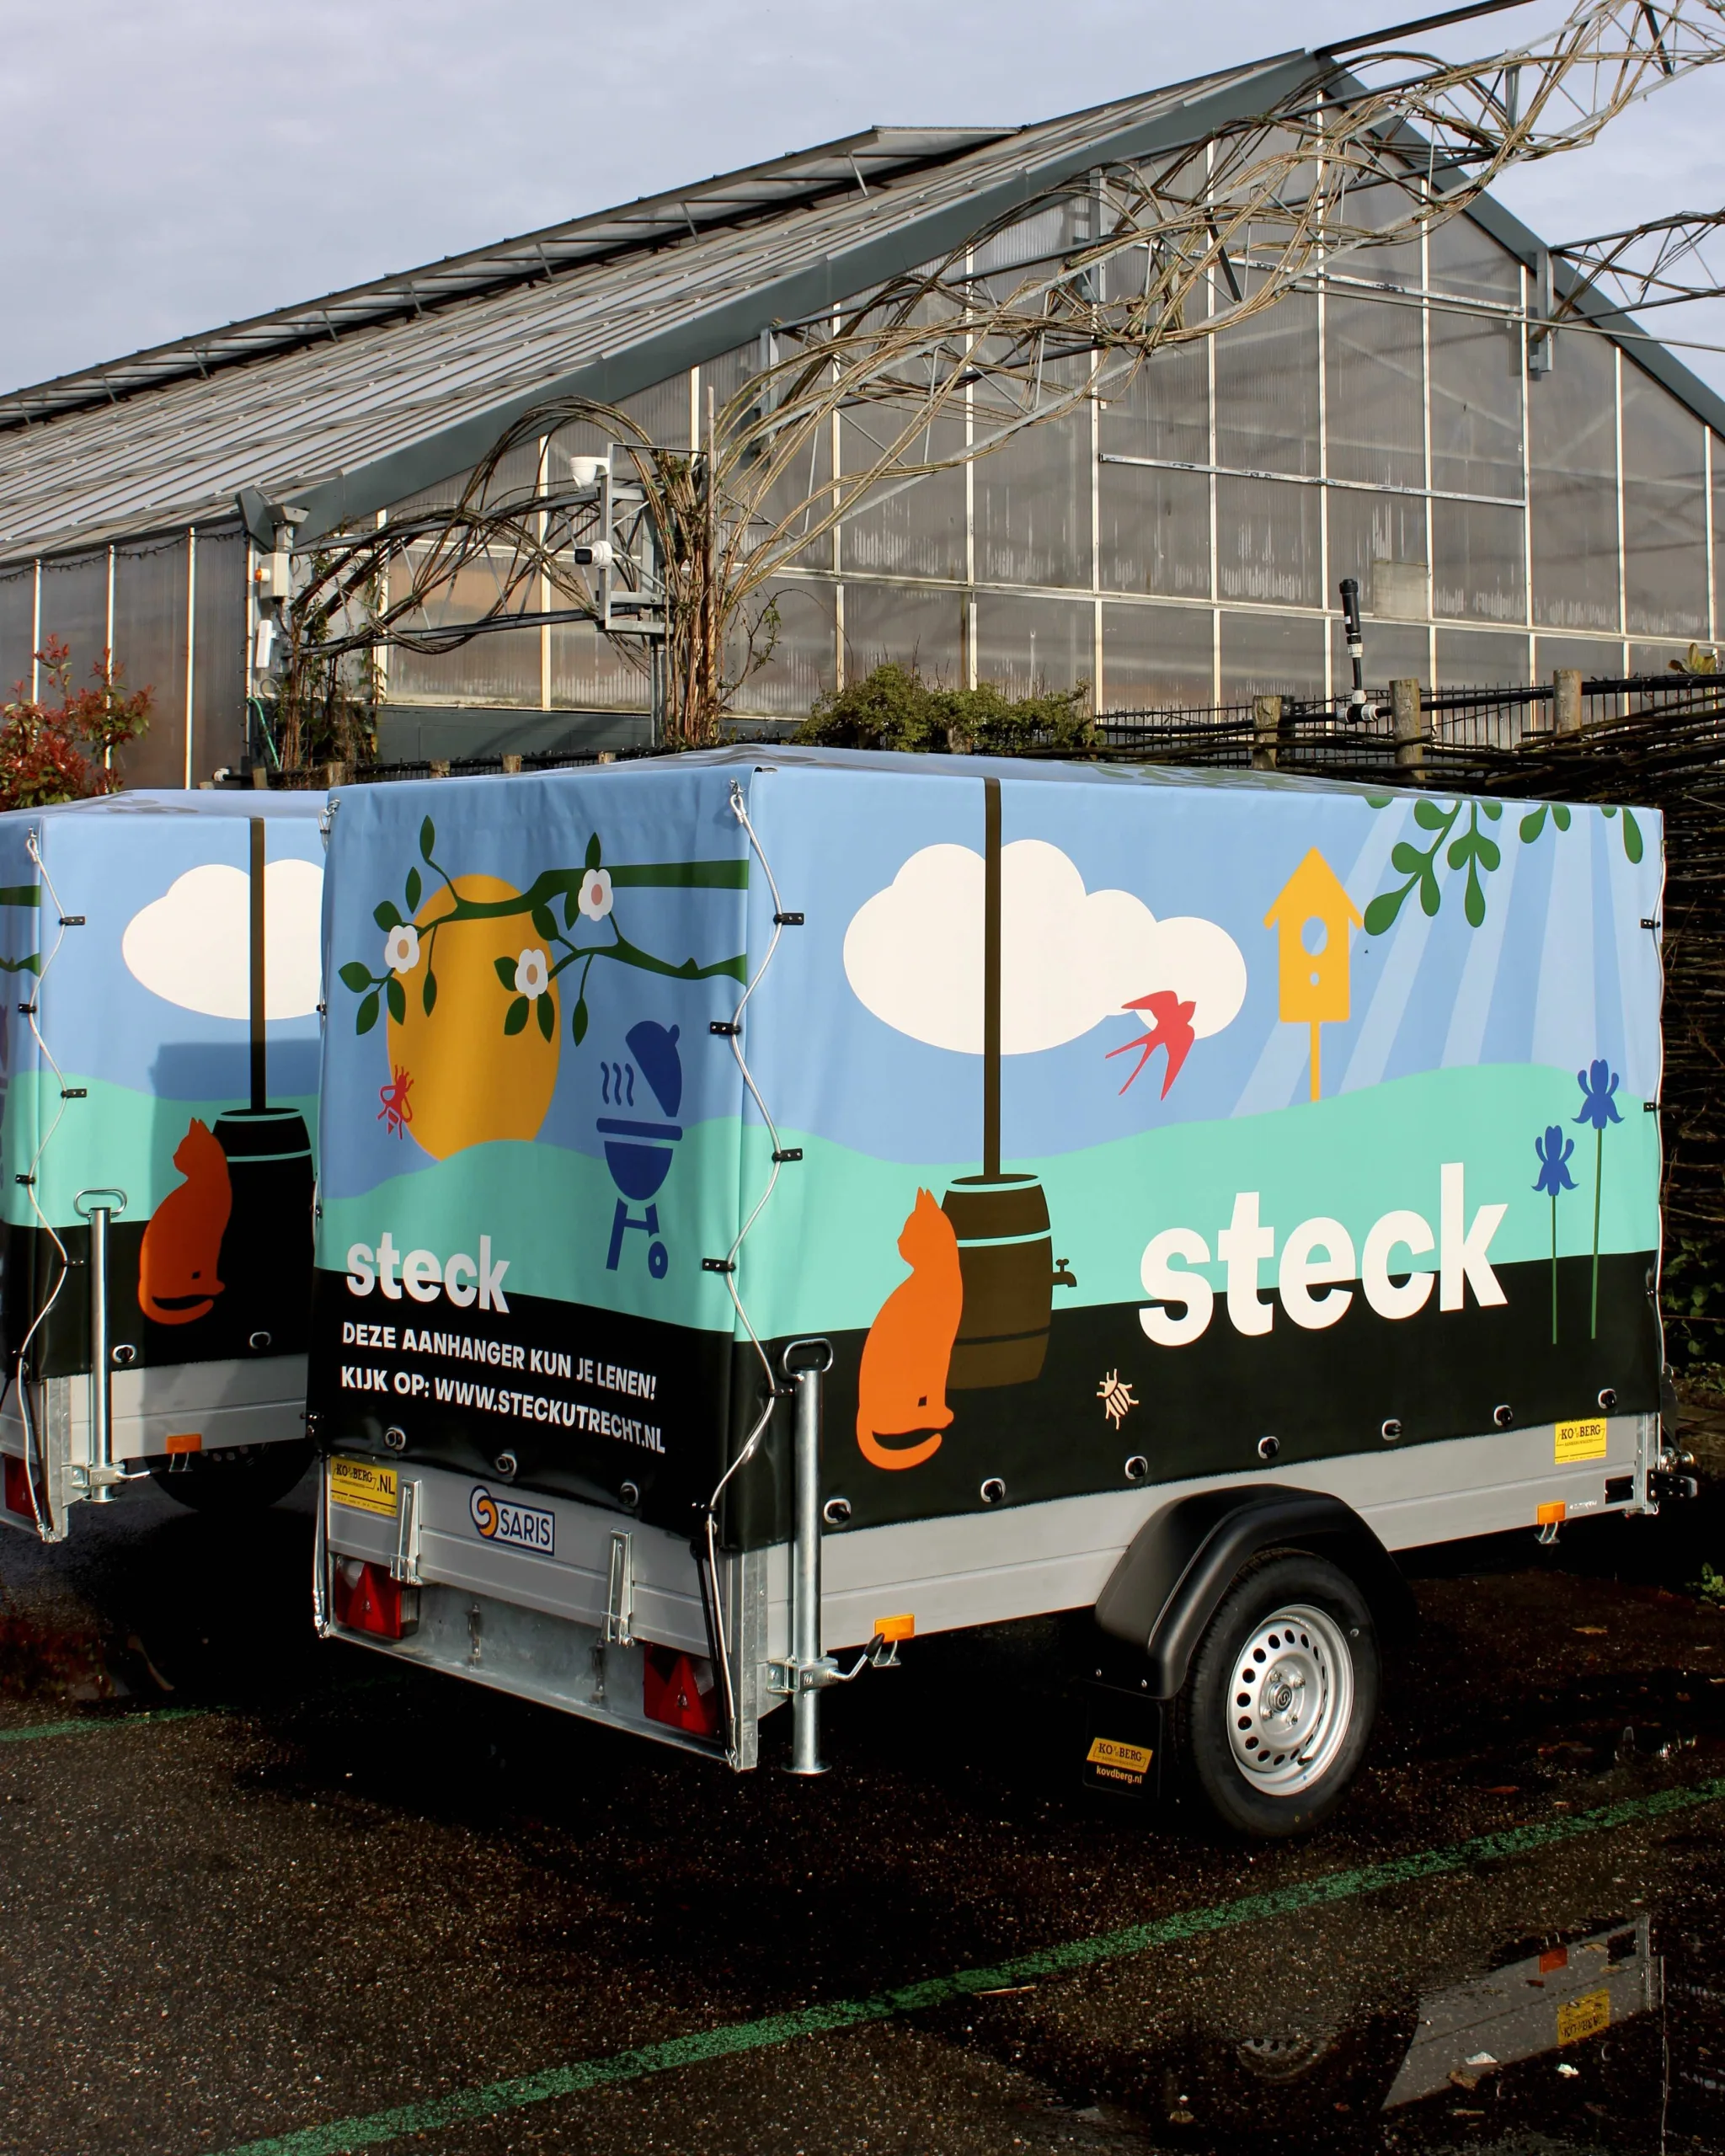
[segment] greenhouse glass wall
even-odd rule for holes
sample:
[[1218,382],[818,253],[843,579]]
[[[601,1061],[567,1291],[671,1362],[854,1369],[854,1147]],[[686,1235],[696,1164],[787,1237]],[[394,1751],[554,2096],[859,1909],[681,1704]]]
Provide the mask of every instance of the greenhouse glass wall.
[[[816,696],[890,659],[948,684],[995,683],[1012,692],[1089,685],[1101,712],[1235,703],[1260,691],[1316,699],[1347,690],[1338,585],[1359,580],[1371,685],[1407,675],[1439,688],[1657,671],[1721,633],[1717,538],[1725,527],[1724,405],[1631,322],[1578,318],[1549,336],[1533,320],[1539,242],[1490,202],[1405,243],[1341,258],[1259,316],[1166,353],[1073,411],[849,514],[776,579],[777,645],[735,699],[740,719],[799,721]],[[860,200],[708,226],[671,235],[637,274],[626,246],[600,263],[451,299],[431,320],[376,314],[328,344],[291,339],[198,382],[140,355],[145,383],[115,400],[0,398],[0,683],[40,684],[45,639],[61,638],[81,678],[104,648],[156,698],[157,722],[123,762],[132,782],[185,784],[245,757],[247,695],[269,696],[259,640],[260,542],[232,506],[257,462],[239,415],[261,385],[281,415],[268,452],[279,478],[340,479],[364,521],[455,499],[483,442],[441,466],[412,432],[446,419],[433,392],[454,347],[473,367],[494,348],[519,389],[523,337],[553,339],[583,293],[630,274],[606,320],[626,347],[630,306],[649,318],[649,270],[682,257],[696,300],[708,257],[729,291],[758,264],[763,292],[793,218],[865,240],[899,214],[891,171]],[[568,621],[489,633],[436,656],[392,648],[378,664],[381,754],[402,758],[620,744],[646,737],[649,692],[641,651]],[[760,336],[737,342],[735,310],[691,305],[680,366],[620,400],[661,446],[682,447],[759,365]],[[924,141],[914,184],[950,173],[957,196],[995,157],[1107,131],[1145,99],[1003,138],[956,135]],[[1054,210],[1001,232],[969,265],[982,275],[1044,254],[1060,239]],[[868,419],[835,419],[808,476],[816,488],[873,460]],[[526,446],[509,478],[526,489],[603,440],[585,427]],[[372,399],[364,433],[339,437],[319,409],[347,411],[361,376]],[[433,618],[471,619],[490,596],[477,571]],[[211,430],[208,453],[174,466],[171,444],[189,418]],[[391,494],[387,475],[428,463],[450,474]],[[79,510],[59,516],[51,497],[57,455]],[[953,418],[944,448],[960,449],[969,418]],[[379,422],[380,377],[401,404]]]

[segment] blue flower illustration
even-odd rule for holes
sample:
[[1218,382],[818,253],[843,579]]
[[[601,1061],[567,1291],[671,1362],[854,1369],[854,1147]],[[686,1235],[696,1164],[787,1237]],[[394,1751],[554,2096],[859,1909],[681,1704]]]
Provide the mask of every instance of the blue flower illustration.
[[1577,1187],[1567,1166],[1574,1151],[1574,1141],[1566,1138],[1561,1124],[1547,1125],[1542,1137],[1535,1137],[1535,1148],[1541,1171],[1534,1187],[1535,1193],[1549,1196],[1551,1202],[1551,1337],[1554,1347],[1558,1342],[1558,1241],[1557,1200],[1562,1192]]
[[1536,1138],[1535,1143],[1536,1157],[1540,1162],[1540,1173],[1533,1189],[1538,1193],[1549,1195],[1554,1201],[1561,1192],[1577,1187],[1567,1166],[1574,1151],[1574,1141],[1566,1139],[1560,1125],[1548,1126],[1542,1139]]
[[1577,1072],[1578,1081],[1583,1090],[1583,1105],[1574,1121],[1591,1124],[1601,1135],[1606,1123],[1622,1120],[1614,1099],[1620,1081],[1618,1074],[1610,1071],[1605,1058],[1591,1061],[1586,1072]]
[[1605,1059],[1595,1059],[1577,1076],[1583,1091],[1583,1105],[1574,1121],[1591,1124],[1596,1134],[1595,1182],[1593,1232],[1590,1337],[1597,1338],[1599,1244],[1603,1175],[1603,1133],[1608,1123],[1621,1123],[1621,1118],[1614,1098],[1620,1081],[1618,1074],[1610,1071]]

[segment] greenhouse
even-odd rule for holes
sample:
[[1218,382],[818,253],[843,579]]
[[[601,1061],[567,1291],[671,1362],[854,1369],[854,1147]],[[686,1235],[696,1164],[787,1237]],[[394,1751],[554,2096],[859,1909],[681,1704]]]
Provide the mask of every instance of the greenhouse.
[[[801,721],[815,697],[890,657],[953,686],[991,681],[1014,693],[1087,685],[1103,713],[1344,694],[1349,678],[1338,587],[1353,577],[1363,596],[1368,680],[1493,686],[1659,671],[1720,630],[1715,536],[1722,523],[1725,404],[1633,321],[1583,295],[1551,330],[1551,261],[1540,239],[1487,195],[1397,243],[1327,257],[1261,312],[1158,352],[981,454],[964,404],[930,424],[925,472],[839,510],[774,577],[762,660],[738,680],[729,712],[748,721]],[[122,755],[132,783],[190,785],[266,759],[279,663],[275,607],[331,540],[450,506],[504,431],[559,397],[620,406],[658,448],[686,450],[777,354],[782,324],[815,318],[985,233],[964,262],[980,286],[1067,252],[1101,230],[1110,172],[1170,154],[1290,95],[1319,65],[1302,52],[1016,131],[880,129],[0,397],[0,683],[40,690],[46,640],[61,639],[80,679],[105,649],[155,703],[149,734]],[[434,649],[386,641],[357,675],[384,760],[624,746],[649,738],[654,691],[642,651],[556,599],[548,584],[521,600],[522,622]],[[811,498],[877,459],[871,414],[837,410],[809,461]],[[540,495],[603,436],[581,422],[512,448],[505,478]],[[455,626],[485,611],[484,568],[467,565],[425,618]],[[1224,253],[1191,307],[1226,315],[1242,289]]]

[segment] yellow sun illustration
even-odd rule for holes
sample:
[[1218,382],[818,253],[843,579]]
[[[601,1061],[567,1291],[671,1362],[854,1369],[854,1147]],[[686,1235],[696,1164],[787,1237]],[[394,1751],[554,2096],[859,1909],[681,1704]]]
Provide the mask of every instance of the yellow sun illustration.
[[[551,959],[526,913],[452,923],[438,929],[434,946],[428,927],[448,910],[448,892],[441,888],[427,897],[414,919],[420,939],[414,964],[400,976],[406,995],[406,1019],[387,1022],[391,1073],[403,1072],[409,1081],[410,1135],[439,1161],[467,1147],[498,1139],[531,1139],[537,1135],[550,1104],[557,1080],[561,1039],[559,995],[555,983],[546,987],[554,1022],[547,1041],[533,1010],[521,1031],[505,1035],[503,1023],[512,999],[499,980],[496,961],[505,959],[512,973],[526,952],[540,952]],[[455,890],[467,900],[488,903],[517,896],[513,886],[493,877],[466,874],[453,879]],[[435,970],[436,993],[430,1016],[425,1013],[424,991],[428,965]]]

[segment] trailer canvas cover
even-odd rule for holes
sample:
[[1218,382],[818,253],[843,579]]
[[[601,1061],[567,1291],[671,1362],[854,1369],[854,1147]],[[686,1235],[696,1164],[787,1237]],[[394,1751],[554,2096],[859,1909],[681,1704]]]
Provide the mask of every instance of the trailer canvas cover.
[[[326,1022],[312,1398],[324,1446],[404,1446],[408,1457],[488,1479],[513,1454],[515,1486],[615,1506],[631,1483],[644,1520],[686,1531],[756,1416],[766,1385],[739,1310],[769,1348],[805,1333],[831,1338],[825,1471],[860,1527],[1258,1467],[1267,1435],[1290,1464],[1591,1415],[1607,1387],[1625,1414],[1658,1407],[1658,1140],[1660,826],[1653,814],[1389,792],[1275,776],[859,755],[775,746],[542,776],[366,787],[339,797],[325,897]],[[784,1534],[777,1443],[727,1492],[726,1538],[750,1545]],[[504,1530],[476,1500],[474,1533]]]
[[[57,1294],[62,1260],[83,1267],[89,1234],[81,1201],[104,1192],[118,1198],[109,1256],[110,1320],[120,1361],[130,1373],[273,1353],[304,1353],[311,1165],[308,1142],[317,1080],[317,925],[321,902],[323,797],[141,792],[0,816],[0,963],[8,986],[0,1049],[5,1256],[0,1301],[9,1371],[45,1303],[52,1311],[30,1342],[30,1375],[62,1378],[88,1369],[88,1306],[81,1269]],[[270,1103],[257,1115],[248,1033],[250,824],[265,817]]]

